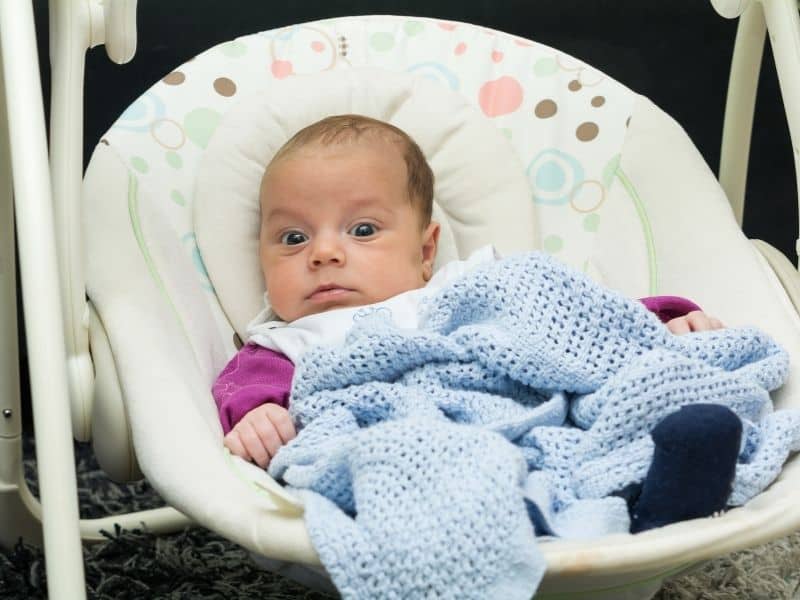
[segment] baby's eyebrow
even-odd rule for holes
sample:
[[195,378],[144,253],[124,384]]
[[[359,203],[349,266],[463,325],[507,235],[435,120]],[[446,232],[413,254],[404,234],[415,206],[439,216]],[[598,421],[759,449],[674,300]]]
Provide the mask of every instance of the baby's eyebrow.
[[264,220],[267,221],[274,219],[278,217],[282,217],[288,219],[300,219],[299,215],[293,210],[281,207],[269,209],[264,216]]

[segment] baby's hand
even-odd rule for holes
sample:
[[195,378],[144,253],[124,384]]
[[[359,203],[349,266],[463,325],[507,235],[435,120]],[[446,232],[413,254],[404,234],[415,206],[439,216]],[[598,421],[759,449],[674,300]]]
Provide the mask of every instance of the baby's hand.
[[717,319],[712,317],[701,311],[693,311],[684,316],[675,318],[668,321],[666,325],[670,332],[677,335],[693,332],[722,329],[725,326]]
[[234,454],[246,460],[256,462],[261,468],[266,468],[281,446],[287,443],[296,436],[296,431],[288,410],[276,404],[269,403],[257,407],[248,412],[224,438],[224,445]]

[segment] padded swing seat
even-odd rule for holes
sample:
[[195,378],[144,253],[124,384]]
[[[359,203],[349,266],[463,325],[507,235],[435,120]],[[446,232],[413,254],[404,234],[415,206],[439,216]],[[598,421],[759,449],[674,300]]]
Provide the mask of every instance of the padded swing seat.
[[[214,47],[165,76],[126,110],[97,146],[85,176],[84,193],[88,293],[93,308],[92,339],[101,394],[94,400],[93,436],[101,466],[120,479],[137,475],[136,461],[161,496],[183,513],[256,553],[277,560],[319,564],[303,524],[301,504],[259,469],[227,455],[210,388],[262,303],[263,285],[257,263],[258,181],[269,158],[297,129],[329,114],[357,112],[394,122],[415,137],[428,157],[437,177],[435,218],[444,224],[439,264],[492,241],[504,252],[541,248],[597,280],[632,297],[671,293],[689,297],[730,326],[757,325],[778,340],[793,357],[789,382],[774,396],[777,407],[800,406],[797,393],[800,321],[777,277],[737,226],[722,189],[682,129],[651,102],[580,61],[545,46],[472,25],[402,17],[355,17],[306,24],[248,36]],[[791,458],[776,482],[753,501],[718,518],[679,523],[633,536],[621,535],[586,541],[555,540],[541,545],[548,567],[541,591],[596,591],[620,598],[621,584],[643,594],[657,590],[662,579],[692,563],[776,538],[800,526],[800,465]]]

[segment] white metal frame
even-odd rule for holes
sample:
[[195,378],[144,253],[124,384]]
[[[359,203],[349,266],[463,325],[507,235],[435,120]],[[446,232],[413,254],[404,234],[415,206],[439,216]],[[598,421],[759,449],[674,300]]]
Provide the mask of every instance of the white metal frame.
[[[800,19],[797,0],[727,0],[728,5],[734,4],[737,10],[727,13],[717,5],[726,4],[726,0],[715,0],[714,5],[722,15],[732,17],[741,14],[732,61],[726,105],[720,161],[719,180],[731,203],[738,222],[742,224],[751,136],[757,89],[766,34],[769,33],[792,145],[799,207],[800,203]],[[800,256],[800,238],[796,243],[796,253]]]
[[[151,532],[161,533],[183,528],[191,521],[171,507],[96,519],[79,519],[72,439],[76,429],[79,439],[88,439],[93,370],[89,353],[83,266],[81,262],[79,205],[82,170],[82,97],[84,52],[108,37],[107,50],[112,60],[123,63],[132,57],[135,46],[135,0],[52,0],[50,8],[52,91],[50,165],[48,151],[31,0],[1,0],[0,5],[0,53],[2,69],[0,103],[0,527],[0,545],[10,548],[20,536],[29,543],[44,543],[48,589],[50,598],[86,598],[81,541],[102,541],[101,530],[113,531],[115,523],[130,529],[145,524]],[[14,225],[15,218],[22,289],[25,300],[25,317],[41,503],[32,496],[23,478],[17,334]]]
[[[98,519],[79,519],[72,438],[89,439],[93,372],[88,342],[87,313],[80,244],[80,192],[82,171],[83,87],[84,52],[89,48],[105,42],[110,59],[125,63],[135,53],[135,0],[50,0],[50,54],[52,69],[51,134],[49,162],[31,0],[0,0],[0,546],[9,547],[20,537],[35,544],[44,541],[50,598],[86,598],[80,541],[100,540],[100,529],[112,530],[115,523],[128,528],[144,523],[156,534],[189,525],[189,520],[173,509],[167,508]],[[741,223],[755,95],[765,35],[769,31],[790,129],[800,198],[800,27],[796,0],[711,0],[722,16],[741,16],[731,72],[722,145],[720,180]],[[29,360],[41,504],[30,494],[22,475],[20,399],[18,365],[14,225],[15,216]]]

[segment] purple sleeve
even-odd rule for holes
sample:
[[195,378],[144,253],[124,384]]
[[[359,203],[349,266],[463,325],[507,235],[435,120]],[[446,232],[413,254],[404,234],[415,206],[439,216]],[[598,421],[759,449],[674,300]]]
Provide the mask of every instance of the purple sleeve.
[[677,296],[655,296],[642,298],[640,300],[645,306],[649,310],[658,316],[661,321],[665,323],[674,318],[684,316],[690,312],[695,311],[702,310],[698,305],[685,298]]
[[266,403],[274,403],[288,408],[289,398],[294,366],[284,355],[253,344],[247,344],[240,349],[220,374],[211,388],[218,410],[223,432],[227,434],[250,410]]

